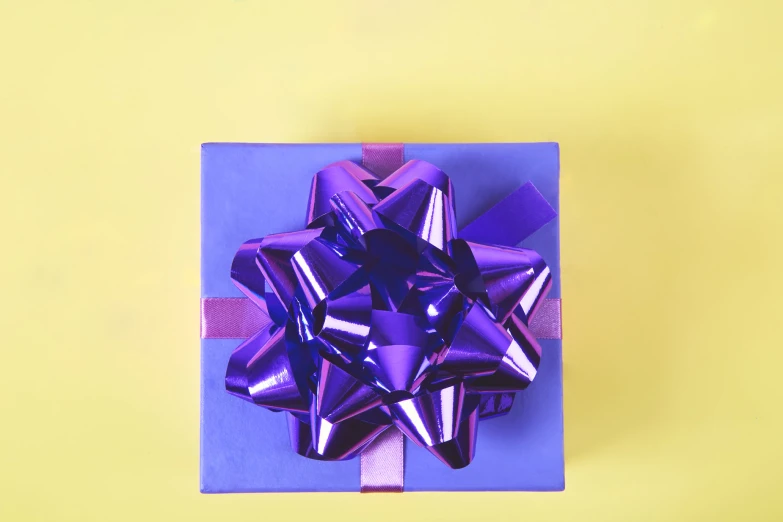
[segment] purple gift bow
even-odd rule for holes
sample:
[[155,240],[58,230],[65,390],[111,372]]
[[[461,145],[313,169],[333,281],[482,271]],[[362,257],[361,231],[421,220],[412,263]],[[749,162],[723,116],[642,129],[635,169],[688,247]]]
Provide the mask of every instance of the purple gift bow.
[[[368,490],[400,490],[402,481],[402,441],[398,431],[385,429],[392,423],[453,468],[466,466],[473,457],[477,417],[507,412],[515,391],[524,388],[534,378],[541,351],[527,327],[551,284],[551,277],[541,257],[531,251],[501,246],[518,242],[554,217],[554,212],[531,184],[526,184],[460,232],[460,236],[474,241],[488,235],[500,247],[456,240],[451,181],[433,165],[413,161],[382,181],[357,165],[345,161],[332,165],[315,175],[308,211],[308,230],[250,241],[238,251],[231,273],[238,287],[275,320],[238,348],[231,357],[226,380],[228,391],[271,409],[288,411],[292,442],[298,453],[314,458],[338,461],[362,453],[362,486]],[[402,162],[402,146],[364,145],[363,162],[378,171],[393,171],[392,161]],[[553,337],[559,337],[559,301],[547,320]],[[396,434],[397,458],[388,450],[392,433]],[[396,469],[397,478],[384,477],[383,469]],[[524,226],[507,227],[511,215]],[[385,459],[373,466],[373,455],[386,455]],[[264,280],[269,282],[274,293],[265,292]]]

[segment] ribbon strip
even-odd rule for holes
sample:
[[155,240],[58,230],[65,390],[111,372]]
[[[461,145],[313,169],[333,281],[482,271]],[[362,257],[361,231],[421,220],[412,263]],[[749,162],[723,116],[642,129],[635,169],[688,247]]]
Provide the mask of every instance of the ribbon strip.
[[378,436],[367,449],[360,454],[361,480],[361,493],[384,492],[402,492],[404,481],[404,436],[398,429],[391,427]]
[[383,179],[403,165],[404,161],[404,148],[403,144],[390,144],[381,143],[377,144],[362,144],[362,165],[382,179]]
[[[404,438],[400,430],[393,425],[383,433],[364,450],[360,457],[360,476],[361,492],[402,492],[404,484]],[[362,164],[367,168],[383,179],[403,165],[404,161],[404,144],[370,144],[364,143],[362,147]]]
[[[495,245],[515,246],[558,215],[531,182],[527,182],[477,218],[458,233],[461,239]],[[496,223],[507,223],[514,222],[516,226],[510,227],[497,227]],[[525,220],[516,219],[520,209],[525,209]]]
[[[201,298],[201,339],[246,339],[257,333],[270,322],[270,318],[251,301],[247,298]],[[531,333],[538,339],[562,339],[561,320],[561,299],[548,298],[544,300],[530,324]]]

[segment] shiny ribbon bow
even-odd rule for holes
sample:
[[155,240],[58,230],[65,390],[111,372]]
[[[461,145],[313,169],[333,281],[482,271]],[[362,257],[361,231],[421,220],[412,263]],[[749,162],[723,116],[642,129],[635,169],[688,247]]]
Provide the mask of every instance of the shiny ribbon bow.
[[525,389],[535,377],[542,351],[527,326],[552,284],[549,269],[539,254],[529,249],[482,244],[457,237],[453,185],[446,174],[426,161],[411,160],[383,180],[356,164],[345,160],[331,165],[313,176],[304,231],[274,234],[244,242],[234,258],[230,275],[241,291],[272,318],[272,322],[237,348],[229,359],[225,386],[230,393],[271,410],[287,412],[292,449],[306,457],[324,460],[349,460],[362,452],[379,434],[393,425],[453,469],[467,466],[474,457],[478,420],[508,412],[515,392]]

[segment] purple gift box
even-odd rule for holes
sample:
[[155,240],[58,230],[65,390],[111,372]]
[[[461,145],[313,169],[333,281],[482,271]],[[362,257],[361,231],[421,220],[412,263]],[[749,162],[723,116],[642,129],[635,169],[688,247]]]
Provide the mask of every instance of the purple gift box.
[[[230,322],[235,315],[229,310],[225,324],[202,325],[201,384],[201,491],[206,493],[316,491],[360,491],[360,459],[328,463],[303,457],[291,450],[287,422],[283,413],[275,413],[234,398],[225,391],[226,366],[233,350],[259,327],[258,320],[248,322],[247,301],[228,276],[237,247],[250,238],[301,229],[313,174],[329,164],[348,159],[383,174],[361,144],[212,144],[202,146],[202,316],[217,304],[242,311],[244,322]],[[556,217],[526,238],[520,245],[537,251],[546,261],[552,273],[552,288],[545,303],[547,324],[532,328],[542,348],[541,364],[533,384],[518,394],[510,414],[480,421],[474,459],[470,465],[457,471],[442,464],[426,451],[406,439],[404,457],[404,491],[552,491],[564,489],[562,382],[562,351],[559,322],[560,298],[559,221]],[[511,220],[515,204],[524,205],[524,193],[516,189],[530,181],[556,212],[559,208],[559,157],[557,143],[510,144],[407,144],[397,149],[406,160],[415,159],[431,162],[448,174],[454,184],[458,229],[469,235],[464,227],[513,192],[521,197],[504,200]],[[508,234],[504,229],[496,230],[499,235]]]

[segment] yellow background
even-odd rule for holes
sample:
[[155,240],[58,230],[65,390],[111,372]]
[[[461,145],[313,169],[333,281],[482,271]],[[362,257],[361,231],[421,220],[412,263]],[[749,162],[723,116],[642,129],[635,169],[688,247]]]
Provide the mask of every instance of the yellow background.
[[[782,277],[783,204],[782,9],[778,1],[505,1],[454,2],[371,0],[350,2],[218,1],[0,1],[0,228],[2,244],[0,399],[0,519],[4,521],[276,520],[299,513],[290,520],[512,520],[516,521],[783,520]],[[208,496],[198,494],[199,145],[207,141],[545,141],[561,142],[567,492],[560,494],[252,495]]]

